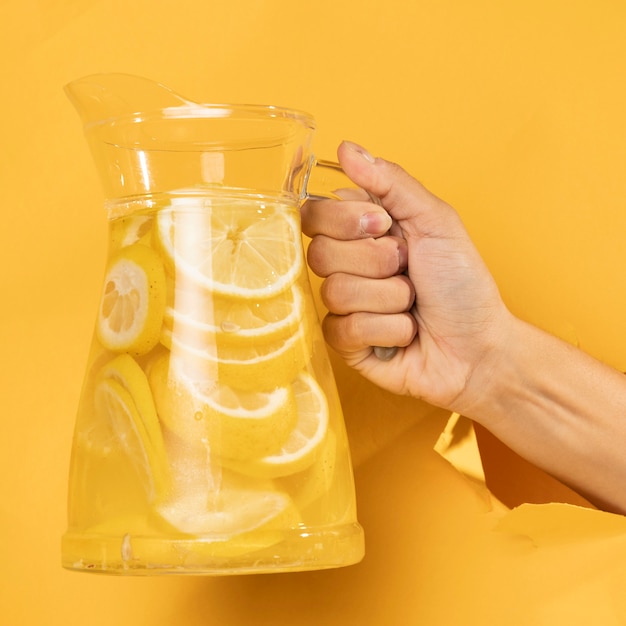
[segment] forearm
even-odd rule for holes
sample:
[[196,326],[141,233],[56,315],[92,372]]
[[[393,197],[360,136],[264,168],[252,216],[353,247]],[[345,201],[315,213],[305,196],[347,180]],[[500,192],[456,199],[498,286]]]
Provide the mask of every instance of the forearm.
[[513,320],[504,343],[498,347],[498,356],[474,382],[482,390],[465,413],[480,423],[520,455],[566,483],[603,509],[626,514],[626,376],[568,344],[536,328],[518,320]]

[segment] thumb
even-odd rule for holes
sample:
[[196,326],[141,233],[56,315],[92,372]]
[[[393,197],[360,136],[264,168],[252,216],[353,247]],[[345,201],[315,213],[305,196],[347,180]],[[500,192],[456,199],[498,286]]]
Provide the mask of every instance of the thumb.
[[433,226],[432,220],[438,221],[453,209],[429,191],[419,182],[398,165],[383,159],[373,157],[366,149],[352,142],[343,141],[338,148],[338,160],[344,171],[353,182],[381,200],[382,204],[394,220],[412,222],[419,219],[423,228],[429,223]]

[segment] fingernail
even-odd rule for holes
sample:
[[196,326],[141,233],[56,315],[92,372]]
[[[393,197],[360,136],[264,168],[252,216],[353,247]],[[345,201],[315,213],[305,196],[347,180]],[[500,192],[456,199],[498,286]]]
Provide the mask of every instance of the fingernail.
[[408,247],[406,241],[400,240],[398,244],[398,263],[400,271],[405,271],[408,266]]
[[379,360],[384,361],[388,361],[392,359],[396,354],[399,348],[395,347],[386,347],[375,346],[373,349],[374,353]]
[[351,150],[359,154],[366,160],[371,163],[375,163],[375,159],[366,149],[359,145],[353,142],[349,141],[344,141],[344,145]]
[[361,216],[360,221],[360,226],[363,234],[366,234],[374,236],[380,236],[388,231],[392,224],[392,218],[387,213],[379,212],[367,213]]

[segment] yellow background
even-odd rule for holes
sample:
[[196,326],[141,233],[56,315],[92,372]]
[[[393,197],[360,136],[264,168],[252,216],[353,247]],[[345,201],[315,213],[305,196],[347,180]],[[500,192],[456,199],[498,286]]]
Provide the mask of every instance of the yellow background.
[[[571,505],[534,504],[508,511],[489,494],[476,476],[468,476],[432,450],[449,417],[431,408],[379,392],[336,364],[354,454],[360,518],[366,532],[367,559],[357,566],[329,572],[225,578],[109,578],[66,572],[60,568],[59,541],[65,526],[65,490],[73,424],[105,258],[105,224],[99,184],[77,118],[61,89],[69,80],[98,71],[122,71],[154,78],[194,100],[272,103],[311,111],[317,120],[316,154],[330,159],[340,138],[356,139],[378,155],[398,161],[459,209],[514,311],[626,370],[626,210],[626,4],[618,0],[369,0],[297,2],[287,0],[0,0],[0,180],[1,184],[0,271],[0,420],[0,623],[10,625],[313,625],[622,624],[626,622],[626,519]],[[507,505],[558,499],[577,503],[576,497],[499,450],[485,466],[496,469],[493,488]]]

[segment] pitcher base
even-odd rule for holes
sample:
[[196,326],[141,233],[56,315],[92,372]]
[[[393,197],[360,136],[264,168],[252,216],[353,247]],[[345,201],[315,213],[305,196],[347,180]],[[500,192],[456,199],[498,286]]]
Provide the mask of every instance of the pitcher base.
[[262,534],[237,540],[219,541],[200,537],[188,538],[167,538],[136,535],[112,536],[67,532],[62,541],[62,564],[64,568],[77,571],[123,575],[225,575],[291,572],[342,567],[358,563],[364,556],[363,530],[357,522],[319,531],[312,529],[284,532],[281,540]]

